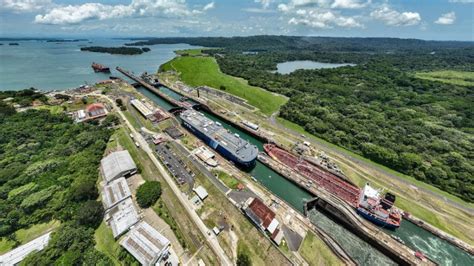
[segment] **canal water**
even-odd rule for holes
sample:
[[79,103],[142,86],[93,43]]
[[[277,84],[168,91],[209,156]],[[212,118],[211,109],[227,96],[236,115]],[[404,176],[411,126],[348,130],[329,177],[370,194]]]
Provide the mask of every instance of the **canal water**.
[[[400,237],[408,246],[415,250],[419,250],[441,265],[474,265],[474,257],[446,241],[435,236],[429,232],[407,221],[402,221],[401,227],[395,231],[387,231],[388,234],[393,234]],[[386,263],[379,264],[389,259],[366,243],[341,226],[337,224],[318,211],[314,210],[310,216],[311,221],[321,228],[332,237],[358,262],[362,265],[385,265]],[[303,205],[304,201],[311,198],[310,194],[266,166],[257,161],[255,168],[252,169],[249,174],[280,198],[284,200],[298,211],[303,212]],[[227,129],[252,143],[257,146],[259,150],[263,150],[263,143],[247,133],[233,126],[216,116],[206,112],[202,112],[209,118],[220,123]],[[137,88],[140,92],[148,97],[160,106],[167,110],[175,107],[153,93],[144,88]],[[160,90],[178,101],[183,96],[161,85]],[[366,244],[357,244],[360,241]]]

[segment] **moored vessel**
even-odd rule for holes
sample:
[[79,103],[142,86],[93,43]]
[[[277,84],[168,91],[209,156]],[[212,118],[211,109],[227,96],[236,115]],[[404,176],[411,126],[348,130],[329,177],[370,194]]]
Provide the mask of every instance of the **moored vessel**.
[[110,68],[105,66],[104,65],[93,62],[91,66],[93,68],[94,72],[97,72],[110,73]]
[[185,127],[212,148],[218,152],[224,157],[228,159],[237,165],[246,168],[251,168],[255,165],[258,154],[258,148],[254,145],[243,139],[238,134],[233,134],[223,127],[219,122],[215,122],[205,116],[201,113],[193,110],[186,110],[180,114],[183,126]]
[[379,226],[389,229],[393,230],[400,227],[401,219],[401,214],[399,210],[393,206],[396,198],[392,193],[386,193],[382,198],[380,191],[372,187],[368,184],[366,184],[361,194],[359,199],[359,203],[357,209],[357,213],[366,219]]

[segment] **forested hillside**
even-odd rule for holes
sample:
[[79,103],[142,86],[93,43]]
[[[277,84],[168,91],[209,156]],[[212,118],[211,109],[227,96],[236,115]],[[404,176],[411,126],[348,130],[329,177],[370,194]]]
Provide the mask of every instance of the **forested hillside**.
[[[291,97],[281,110],[280,116],[302,126],[308,131],[333,143],[345,147],[374,161],[438,187],[470,202],[474,202],[474,120],[474,88],[416,78],[415,73],[438,70],[451,70],[474,71],[474,42],[445,42],[380,38],[346,38],[255,36],[228,38],[193,38],[189,40],[181,38],[153,39],[137,44],[148,44],[177,41],[198,45],[223,48],[203,51],[215,57],[222,71],[227,74],[247,79],[250,85],[258,86]],[[311,60],[330,63],[354,63],[358,66],[316,70],[299,70],[287,75],[275,73],[277,63],[293,60]],[[242,53],[245,51],[258,51],[258,53]]]
[[[70,265],[94,265],[98,263],[108,263],[108,258],[94,249],[94,229],[102,222],[103,208],[98,199],[96,184],[98,177],[98,166],[111,131],[102,126],[83,124],[74,124],[71,119],[64,115],[53,115],[47,111],[30,110],[19,113],[1,101],[0,128],[0,236],[15,240],[15,231],[52,220],[61,221],[61,226],[54,232],[47,248],[22,262],[26,265],[51,265],[55,264]],[[5,98],[3,92],[0,98]],[[20,97],[23,102],[26,97]]]

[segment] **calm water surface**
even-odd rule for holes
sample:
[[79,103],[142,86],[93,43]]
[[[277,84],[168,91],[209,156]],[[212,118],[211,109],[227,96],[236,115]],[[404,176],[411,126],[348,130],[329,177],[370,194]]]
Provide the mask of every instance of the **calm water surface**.
[[[9,46],[7,42],[0,42],[5,45],[0,45],[0,90],[17,90],[32,87],[42,90],[63,89],[73,88],[86,83],[94,83],[101,80],[108,79],[109,75],[121,76],[115,69],[116,65],[137,73],[157,71],[160,65],[174,57],[173,50],[194,48],[187,44],[158,45],[150,46],[151,51],[140,55],[115,55],[80,51],[81,46],[120,46],[129,41],[123,40],[101,39],[95,40],[76,42],[67,42],[59,43],[40,41],[19,41],[20,46]],[[93,61],[103,64],[111,68],[112,73],[94,73],[90,65]]]
[[335,68],[345,66],[355,66],[355,64],[348,64],[350,63],[343,64],[323,63],[314,61],[306,60],[301,60],[299,61],[290,61],[277,64],[277,71],[275,72],[282,74],[288,74],[296,70],[301,69],[316,69],[331,68]]

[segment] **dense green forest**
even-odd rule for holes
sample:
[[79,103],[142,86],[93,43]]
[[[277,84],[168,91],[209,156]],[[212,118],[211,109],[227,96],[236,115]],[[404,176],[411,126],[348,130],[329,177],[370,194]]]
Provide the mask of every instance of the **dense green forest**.
[[359,58],[359,55],[349,55],[358,66],[352,67],[344,67],[333,69],[309,70],[298,70],[288,75],[275,74],[268,71],[275,69],[276,63],[288,60],[307,59],[330,62],[347,62],[347,60],[335,60],[342,55],[314,54],[308,56],[303,53],[293,54],[289,53],[279,54],[268,53],[255,56],[232,54],[216,57],[223,72],[248,79],[250,84],[289,96],[290,100],[281,109],[279,116],[303,126],[309,132],[360,154],[372,160],[431,184],[460,197],[470,202],[474,201],[473,153],[474,147],[474,111],[472,107],[474,100],[474,88],[452,85],[415,78],[409,71],[420,69],[427,70],[443,68],[473,70],[474,64],[461,55],[466,51],[454,51],[451,60],[449,54],[426,59],[427,56],[407,55],[375,55],[368,58]]
[[80,50],[83,51],[95,52],[104,53],[114,54],[129,55],[136,55],[141,54],[145,52],[149,52],[151,50],[150,49],[146,47],[139,49],[141,48],[129,47],[105,47],[95,46],[92,46],[88,47],[81,47]]
[[[460,197],[469,202],[474,202],[474,120],[474,87],[460,86],[416,78],[414,73],[420,71],[447,70],[474,71],[474,42],[447,42],[384,38],[347,38],[256,36],[251,37],[217,38],[175,38],[153,39],[137,42],[132,45],[181,42],[210,47],[221,47],[202,51],[215,57],[222,71],[227,74],[247,79],[249,84],[288,96],[290,100],[280,109],[280,116],[304,127],[308,132],[360,154],[374,161],[433,185]],[[292,60],[310,60],[329,63],[354,63],[358,66],[315,70],[298,70],[287,75],[273,73],[278,63]],[[247,51],[257,51],[257,53],[243,53]]]
[[[104,209],[99,201],[96,184],[98,177],[98,166],[107,142],[112,132],[103,125],[76,124],[66,115],[53,115],[48,111],[31,110],[17,113],[13,108],[1,101],[0,106],[0,176],[0,236],[15,240],[15,230],[54,220],[60,221],[61,225],[53,234],[48,246],[42,251],[32,255],[22,262],[25,265],[51,265],[55,264],[76,265],[91,265],[109,263],[108,257],[94,249],[94,231],[102,221]],[[16,101],[22,102],[32,98],[31,92],[0,92],[0,100],[13,95]]]

